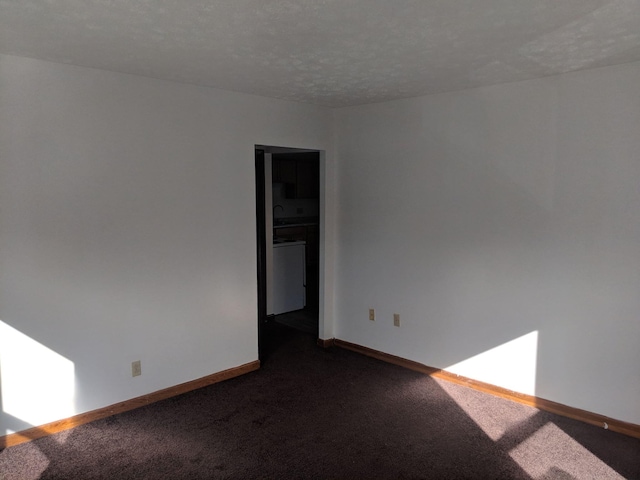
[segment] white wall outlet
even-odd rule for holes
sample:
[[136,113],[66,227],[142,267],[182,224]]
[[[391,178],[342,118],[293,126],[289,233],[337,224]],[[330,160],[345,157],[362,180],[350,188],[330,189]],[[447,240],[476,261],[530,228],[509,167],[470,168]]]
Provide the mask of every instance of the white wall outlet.
[[399,327],[400,325],[400,315],[398,314],[393,314],[393,322],[394,326]]
[[141,361],[140,360],[132,362],[131,366],[132,372],[132,377],[139,376],[141,375]]
[[369,320],[374,321],[375,321],[375,310],[373,309],[369,309]]

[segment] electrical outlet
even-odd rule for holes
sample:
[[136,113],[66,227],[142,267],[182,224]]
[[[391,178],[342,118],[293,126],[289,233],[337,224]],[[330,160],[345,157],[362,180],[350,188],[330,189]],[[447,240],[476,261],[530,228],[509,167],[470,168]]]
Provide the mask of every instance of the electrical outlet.
[[375,321],[375,310],[373,309],[369,309],[369,320],[374,321]]
[[398,314],[393,314],[393,322],[394,326],[399,327],[400,327],[400,315]]
[[131,366],[132,370],[132,377],[139,376],[141,375],[141,361],[140,360],[132,362]]

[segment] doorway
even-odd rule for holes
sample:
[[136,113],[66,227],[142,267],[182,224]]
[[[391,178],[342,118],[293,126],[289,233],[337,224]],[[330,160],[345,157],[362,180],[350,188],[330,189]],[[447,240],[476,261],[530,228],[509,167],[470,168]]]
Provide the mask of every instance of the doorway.
[[260,360],[265,361],[286,330],[298,330],[313,336],[317,340],[319,331],[320,291],[320,163],[321,151],[313,150],[255,145],[256,187],[256,210],[258,293],[258,343]]

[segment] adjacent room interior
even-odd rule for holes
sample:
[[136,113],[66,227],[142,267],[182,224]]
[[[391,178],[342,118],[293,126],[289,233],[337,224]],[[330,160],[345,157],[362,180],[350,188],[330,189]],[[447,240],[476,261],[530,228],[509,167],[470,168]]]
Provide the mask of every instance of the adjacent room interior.
[[312,337],[320,349],[337,345],[451,378],[458,377],[546,405],[561,405],[600,428],[640,436],[640,134],[640,6],[622,1],[465,2],[464,10],[438,2],[412,2],[403,7],[359,0],[347,5],[279,1],[160,7],[95,4],[85,10],[65,1],[55,4],[28,1],[0,3],[0,437],[7,446],[45,435],[50,425],[117,405],[195,382],[210,383],[260,369],[263,328],[292,328]]

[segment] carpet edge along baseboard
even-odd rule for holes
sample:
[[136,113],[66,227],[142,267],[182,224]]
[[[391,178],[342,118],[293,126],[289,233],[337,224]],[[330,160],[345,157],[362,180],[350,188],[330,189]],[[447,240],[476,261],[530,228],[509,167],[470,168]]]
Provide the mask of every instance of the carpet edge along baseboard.
[[502,398],[533,407],[556,414],[608,429],[612,431],[640,439],[640,425],[618,420],[534,396],[517,392],[442,370],[424,365],[420,363],[339,339],[324,340],[324,342],[371,357],[425,374]]
[[333,347],[335,343],[335,338],[325,339],[318,338],[317,343],[318,346],[322,348],[328,348]]
[[127,400],[115,404],[32,428],[0,437],[0,450],[76,427],[87,423],[131,410],[165,399],[249,373],[260,368],[260,360],[251,362],[190,381]]

